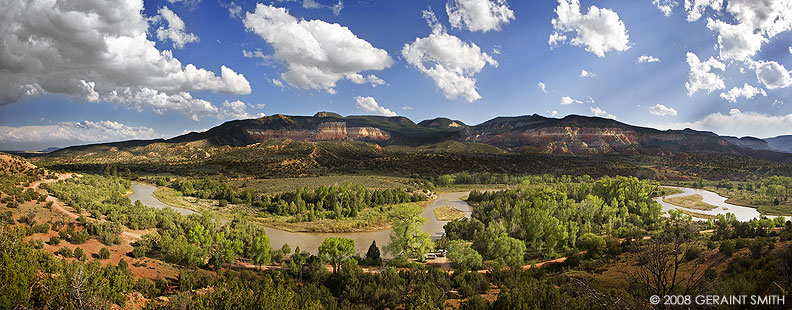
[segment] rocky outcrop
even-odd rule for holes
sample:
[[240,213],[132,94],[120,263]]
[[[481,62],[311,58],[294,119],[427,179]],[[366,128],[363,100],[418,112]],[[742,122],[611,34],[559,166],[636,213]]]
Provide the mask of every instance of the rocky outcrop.
[[271,130],[251,129],[246,132],[254,141],[261,142],[273,139],[287,139],[303,141],[332,141],[351,140],[374,141],[386,141],[392,138],[390,134],[386,131],[373,127],[347,127],[347,122],[323,122],[318,125],[316,130],[287,129]]

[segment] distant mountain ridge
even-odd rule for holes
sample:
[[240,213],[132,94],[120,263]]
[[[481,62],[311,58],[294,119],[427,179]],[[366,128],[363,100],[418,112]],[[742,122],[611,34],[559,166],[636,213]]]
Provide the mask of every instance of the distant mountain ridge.
[[606,118],[571,115],[561,118],[552,118],[534,115],[495,118],[472,127],[460,121],[446,118],[437,118],[416,123],[406,117],[398,116],[393,117],[354,115],[345,117],[332,112],[320,112],[312,116],[290,116],[278,114],[255,119],[237,120],[227,122],[201,133],[190,133],[165,140],[135,140],[65,148],[51,153],[56,156],[90,149],[96,146],[123,148],[146,146],[157,143],[197,145],[241,147],[276,139],[289,139],[297,141],[362,141],[376,144],[380,146],[399,145],[412,147],[449,141],[467,142],[491,145],[505,149],[530,148],[544,153],[572,155],[624,154],[669,155],[684,152],[735,154],[772,159],[791,157],[775,152],[792,152],[792,136],[781,137],[765,140],[749,137],[741,138],[721,136],[714,133],[687,129],[683,130],[661,130],[630,125]]

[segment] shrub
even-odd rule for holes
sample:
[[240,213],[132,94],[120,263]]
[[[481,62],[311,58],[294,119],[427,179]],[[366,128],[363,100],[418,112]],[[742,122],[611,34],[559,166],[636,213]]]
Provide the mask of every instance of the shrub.
[[131,257],[136,258],[141,258],[145,256],[146,254],[146,249],[143,247],[138,246],[134,247],[130,254]]
[[464,310],[468,310],[489,309],[490,307],[490,303],[479,295],[474,295],[469,298],[463,303],[462,304],[460,309]]
[[44,242],[40,239],[33,239],[29,241],[29,243],[33,248],[38,249],[42,249],[43,247]]
[[694,248],[690,248],[685,254],[685,258],[686,260],[691,261],[701,257],[702,252],[701,248],[697,247],[692,247]]
[[736,249],[740,249],[744,248],[749,245],[748,244],[747,240],[746,240],[742,238],[738,238],[735,243],[735,247]]
[[595,235],[591,233],[585,233],[577,239],[576,245],[581,249],[587,251],[587,255],[590,255],[596,257],[606,249],[606,241],[600,236]]
[[152,280],[145,278],[139,278],[135,284],[134,289],[142,294],[148,298],[152,298],[156,297],[160,295],[161,291],[159,291],[155,284]]
[[71,257],[73,256],[73,252],[68,248],[67,247],[63,247],[61,248],[54,253],[65,258]]
[[46,233],[48,232],[50,227],[49,225],[45,223],[46,224],[39,224],[34,226],[33,228],[33,232],[36,233]]
[[735,242],[731,240],[726,240],[722,241],[719,248],[719,252],[722,253],[727,256],[732,256],[736,249]]
[[55,246],[59,244],[61,240],[58,236],[53,236],[49,238],[48,244]]
[[73,254],[74,257],[81,261],[83,261],[86,259],[86,255],[83,250],[79,247],[78,247],[74,249]]
[[101,259],[107,259],[109,258],[111,254],[109,250],[105,247],[104,247],[100,249],[98,253],[98,258]]
[[759,239],[755,239],[750,243],[749,248],[751,252],[753,257],[757,259],[761,258],[763,250],[765,246],[765,242],[764,241]]

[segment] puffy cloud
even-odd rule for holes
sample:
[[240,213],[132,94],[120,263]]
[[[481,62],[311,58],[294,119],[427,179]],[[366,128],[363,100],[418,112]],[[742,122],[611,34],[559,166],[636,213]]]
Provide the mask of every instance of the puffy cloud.
[[423,11],[424,16],[433,29],[431,34],[427,37],[421,38],[416,38],[414,42],[405,44],[402,50],[402,55],[409,63],[434,80],[437,86],[449,100],[461,97],[470,103],[481,98],[476,89],[476,80],[474,76],[482,70],[486,64],[497,67],[498,63],[491,56],[484,52],[474,43],[465,43],[457,37],[449,34],[439,23],[431,11]]
[[616,118],[616,116],[605,111],[598,107],[591,107],[590,110],[593,115],[599,117],[614,119]]
[[720,11],[723,4],[723,0],[685,0],[684,7],[688,14],[686,19],[690,22],[698,20],[703,14],[708,7],[716,11]]
[[792,114],[782,115],[774,115],[752,112],[742,112],[737,109],[731,109],[728,115],[720,113],[714,113],[706,116],[702,119],[694,122],[690,122],[652,125],[652,127],[661,128],[679,129],[690,128],[698,130],[710,131],[715,132],[721,135],[742,136],[753,136],[761,138],[792,134]]
[[552,110],[554,111],[550,111],[550,113],[552,116],[556,116],[558,115],[558,111],[556,110]]
[[[253,115],[247,112],[248,105],[243,102],[238,100],[229,102],[230,101],[226,100],[223,105],[221,112],[221,117],[225,119],[247,119],[265,116],[262,112],[257,115]],[[263,108],[264,105],[256,105],[257,108]]]
[[281,79],[292,86],[303,89],[313,89],[324,90],[332,94],[337,81],[350,77],[362,71],[375,70],[382,70],[391,66],[393,61],[386,51],[374,47],[368,42],[359,38],[346,27],[319,20],[300,20],[289,14],[288,10],[258,3],[254,12],[248,12],[243,21],[246,29],[255,33],[268,42],[274,50],[273,58],[285,63],[287,71],[281,74]]
[[374,113],[379,115],[388,116],[396,116],[396,113],[386,108],[379,105],[373,97],[364,97],[359,96],[355,97],[356,101],[356,106],[357,108],[367,112]]
[[190,93],[184,92],[177,93],[172,95],[149,88],[131,88],[127,87],[114,90],[103,98],[115,104],[140,111],[145,107],[150,107],[156,114],[163,114],[168,111],[178,112],[196,121],[207,115],[213,115],[217,116],[218,109],[207,100],[193,98]]
[[688,76],[688,80],[685,84],[689,97],[699,90],[705,90],[709,93],[715,90],[724,89],[725,85],[723,80],[720,76],[710,71],[713,69],[725,70],[725,65],[712,57],[703,63],[693,52],[687,52],[687,62],[690,67],[690,71]]
[[591,78],[596,77],[596,74],[595,74],[584,69],[582,69],[580,75],[581,78]]
[[243,17],[242,14],[242,9],[240,5],[233,1],[226,3],[221,2],[220,5],[223,7],[228,9],[229,15],[230,17],[237,18],[241,19]]
[[551,47],[567,39],[565,32],[575,32],[575,37],[571,39],[570,44],[577,46],[585,46],[585,50],[603,58],[605,53],[611,51],[627,51],[630,47],[629,37],[625,25],[619,18],[617,13],[609,9],[602,9],[591,5],[585,15],[581,13],[579,0],[559,0],[559,5],[555,10],[557,17],[552,20],[554,31],[549,40]]
[[412,110],[414,109],[410,106],[406,105],[404,106],[402,106],[401,109],[404,110]]
[[508,24],[511,20],[515,19],[514,12],[510,9],[506,0],[449,0],[446,5],[446,11],[449,18],[449,22],[453,28],[464,28],[470,31],[480,31],[484,32],[501,30],[501,25]]
[[156,30],[157,38],[161,41],[171,40],[174,48],[179,49],[183,48],[185,44],[189,43],[198,42],[199,38],[194,34],[185,32],[185,24],[182,19],[178,16],[166,6],[164,6],[158,10],[159,15],[152,18],[155,23],[164,24],[163,21],[167,22],[167,27],[163,24]]
[[649,63],[660,62],[660,59],[650,55],[642,55],[636,60],[640,63]]
[[674,7],[676,7],[678,4],[676,0],[652,0],[652,3],[662,12],[664,16],[670,16]]
[[753,56],[761,49],[762,43],[766,41],[762,34],[754,32],[750,27],[745,24],[740,24],[732,25],[719,20],[709,19],[707,25],[710,29],[718,32],[718,45],[720,52],[720,58],[725,59],[729,59],[742,60],[747,59]]
[[674,108],[667,107],[661,104],[657,104],[649,108],[651,114],[657,116],[677,116],[677,112]]
[[735,87],[727,92],[721,92],[720,97],[727,100],[731,102],[736,102],[738,98],[743,97],[747,99],[750,99],[757,95],[767,96],[767,95],[764,89],[754,87],[746,83],[742,88]]
[[272,83],[276,86],[281,88],[285,87],[282,81],[281,81],[277,79],[272,79]]
[[727,3],[726,11],[732,15],[736,23],[732,24],[719,20],[708,19],[709,28],[719,33],[718,41],[721,59],[745,60],[752,57],[760,50],[762,45],[780,33],[792,30],[792,1],[788,0],[773,1],[769,0],[732,0]]
[[538,87],[542,92],[546,93],[548,92],[546,88],[546,84],[542,82],[538,82],[537,87],[538,85]]
[[0,145],[7,146],[37,144],[45,144],[63,146],[78,144],[94,143],[135,139],[150,139],[158,137],[153,129],[141,126],[129,126],[116,122],[106,120],[102,121],[63,122],[51,125],[11,127],[7,126],[0,126]]
[[[239,94],[248,94],[251,90],[248,82],[243,75],[223,66],[219,75],[191,64],[184,65],[167,50],[159,51],[154,42],[147,39],[149,21],[143,14],[143,0],[119,0],[76,2],[58,2],[46,0],[32,1],[13,1],[6,4],[0,22],[0,105],[16,102],[26,96],[34,96],[46,93],[65,95],[75,99],[90,101],[109,101],[125,106],[150,107],[161,112],[169,111],[171,107],[187,115],[198,116],[213,109],[205,109],[203,103],[198,104],[162,105],[163,97],[191,98],[189,91],[204,91]],[[156,99],[152,101],[124,102],[118,93],[144,93],[157,95],[140,97]],[[184,107],[199,107],[194,111],[183,111]]]
[[561,98],[561,100],[560,104],[563,105],[568,105],[574,103],[583,103],[582,101],[574,99],[568,96],[565,96]]
[[363,75],[356,73],[352,73],[345,76],[347,79],[356,84],[370,84],[374,87],[385,84],[385,81],[376,76],[372,74],[364,77]]
[[782,65],[774,61],[759,61],[757,62],[750,62],[750,66],[754,69],[758,80],[769,89],[785,88],[792,85],[792,77],[790,77],[790,72]]

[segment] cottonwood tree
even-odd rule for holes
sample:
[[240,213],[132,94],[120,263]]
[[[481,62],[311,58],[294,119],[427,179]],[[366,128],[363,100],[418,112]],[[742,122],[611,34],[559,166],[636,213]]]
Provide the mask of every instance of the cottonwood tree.
[[252,242],[250,250],[252,255],[253,260],[260,269],[262,265],[268,264],[271,259],[271,252],[270,241],[267,235],[263,233],[259,234],[260,235],[255,236]]
[[337,237],[329,237],[323,241],[319,248],[319,255],[322,259],[330,262],[333,267],[333,273],[337,273],[337,270],[341,263],[353,255],[355,251],[355,245],[354,240]]
[[392,231],[390,235],[390,243],[386,246],[385,250],[393,255],[397,257],[412,258],[421,258],[423,254],[427,253],[433,249],[434,245],[430,237],[429,233],[425,232],[419,228],[428,220],[421,216],[422,209],[416,205],[408,205],[394,209],[388,216],[393,224]]

